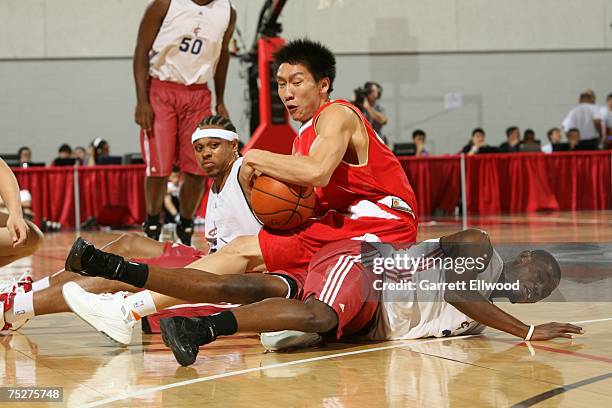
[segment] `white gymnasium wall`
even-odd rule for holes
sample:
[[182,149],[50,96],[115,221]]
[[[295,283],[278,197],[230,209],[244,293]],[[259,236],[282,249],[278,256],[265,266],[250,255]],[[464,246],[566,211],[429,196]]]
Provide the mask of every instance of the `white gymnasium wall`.
[[[501,142],[503,129],[511,124],[535,128],[541,138],[548,127],[558,124],[584,88],[595,88],[601,100],[612,88],[609,74],[612,70],[612,0],[329,0],[333,7],[319,8],[327,0],[289,0],[282,17],[287,39],[305,35],[324,41],[338,54],[339,72],[335,96],[350,98],[355,87],[370,79],[378,80],[386,88],[382,101],[391,119],[385,130],[392,140],[406,139],[414,128],[421,127],[428,131],[432,148],[439,153],[455,152],[464,142],[470,129],[476,126],[486,126],[492,143]],[[85,144],[97,136],[107,137],[116,153],[138,150],[136,126],[132,123],[134,95],[130,60],[140,19],[148,0],[0,0],[0,152],[10,152],[25,144],[33,147],[36,159],[50,161],[60,143]],[[233,59],[230,68],[226,96],[233,118],[245,132],[248,124],[243,117],[245,81],[239,78],[239,64]],[[262,0],[232,0],[238,12],[238,24],[248,48],[252,40]],[[464,94],[465,107],[452,111],[443,110],[443,95],[450,91]]]

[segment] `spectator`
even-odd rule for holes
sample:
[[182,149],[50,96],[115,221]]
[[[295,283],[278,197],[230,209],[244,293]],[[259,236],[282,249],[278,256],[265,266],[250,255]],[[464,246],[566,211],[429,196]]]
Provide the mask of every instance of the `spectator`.
[[87,163],[87,153],[85,148],[81,146],[76,146],[73,152],[73,157],[82,165]]
[[579,105],[571,110],[563,122],[563,128],[568,134],[570,129],[574,128],[578,129],[582,140],[582,144],[593,149],[597,149],[600,141],[601,127],[601,121],[599,109],[595,105],[595,94],[591,91],[586,91],[580,95]]
[[581,139],[581,133],[579,129],[577,128],[573,128],[569,129],[566,135],[568,142],[569,146],[569,150],[577,150],[577,147]]
[[549,141],[549,143],[542,146],[541,150],[545,153],[552,153],[553,151],[553,145],[561,143],[561,132],[559,128],[551,128],[547,133],[547,137]]
[[180,217],[179,209],[180,210],[179,194],[180,188],[180,168],[174,167],[169,177],[168,181],[166,194],[164,200],[164,224],[176,223],[179,221]]
[[607,106],[603,110],[602,121],[603,135],[605,135],[604,142],[604,148],[608,149],[612,149],[612,93],[607,96]]
[[468,155],[473,155],[479,152],[480,148],[487,146],[485,142],[485,137],[486,135],[484,130],[480,128],[477,128],[473,130],[471,138],[469,142],[463,147],[462,152]]
[[28,163],[31,163],[32,153],[30,148],[25,146],[23,146],[18,150],[19,166],[22,167],[28,167]]
[[382,128],[387,122],[387,118],[385,114],[385,110],[378,102],[382,95],[383,88],[377,82],[365,82],[364,88],[366,92],[366,96],[363,102],[364,115],[378,135],[383,139]]
[[69,159],[72,159],[72,150],[69,144],[62,144],[58,150],[58,154],[57,158],[53,160],[52,166],[61,166],[70,165],[74,164],[74,161]]
[[499,153],[510,153],[519,151],[520,137],[520,130],[517,126],[513,126],[506,129],[506,133],[507,141],[501,144],[499,148]]
[[109,156],[110,148],[108,142],[102,138],[98,137],[92,141],[93,142],[89,145],[88,154],[87,165],[93,165],[100,164],[103,158]]
[[418,129],[413,132],[412,137],[414,145],[415,144],[416,148],[415,157],[427,157],[431,154],[425,149],[426,139],[426,133],[422,130]]

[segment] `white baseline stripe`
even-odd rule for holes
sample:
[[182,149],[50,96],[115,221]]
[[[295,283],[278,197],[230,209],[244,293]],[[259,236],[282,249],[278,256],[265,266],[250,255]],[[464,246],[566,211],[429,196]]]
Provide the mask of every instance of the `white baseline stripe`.
[[[361,350],[339,353],[276,364],[256,367],[199,378],[168,384],[161,386],[149,388],[118,396],[97,401],[87,404],[81,406],[84,408],[95,407],[156,392],[193,384],[203,382],[266,370],[296,365],[348,356],[356,355],[414,345],[421,344],[444,341],[448,341],[450,337],[443,337],[423,341],[419,339],[399,342],[392,345],[377,347]],[[459,340],[470,338],[479,335],[467,335],[453,338]]]

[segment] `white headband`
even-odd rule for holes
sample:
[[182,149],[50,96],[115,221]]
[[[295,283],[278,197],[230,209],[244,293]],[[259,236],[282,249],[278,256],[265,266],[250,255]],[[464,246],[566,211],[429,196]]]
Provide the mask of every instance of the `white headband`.
[[192,135],[192,144],[198,140],[202,138],[218,138],[223,139],[228,141],[232,141],[238,139],[239,139],[237,133],[230,131],[222,129],[214,128],[208,128],[204,129],[197,129]]

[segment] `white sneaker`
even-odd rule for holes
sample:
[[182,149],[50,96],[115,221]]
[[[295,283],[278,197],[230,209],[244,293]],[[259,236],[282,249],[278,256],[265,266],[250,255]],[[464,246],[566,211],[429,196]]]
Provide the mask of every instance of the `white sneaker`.
[[261,333],[260,340],[265,349],[269,351],[276,351],[295,348],[305,348],[314,346],[318,344],[322,341],[322,337],[316,333],[309,333],[291,330],[284,330],[275,332]]
[[125,345],[130,345],[133,328],[141,317],[134,314],[131,309],[124,300],[126,292],[120,292],[113,294],[93,294],[88,292],[83,289],[75,282],[68,282],[62,288],[63,296],[67,304],[74,313],[95,329],[105,335],[113,341]]

